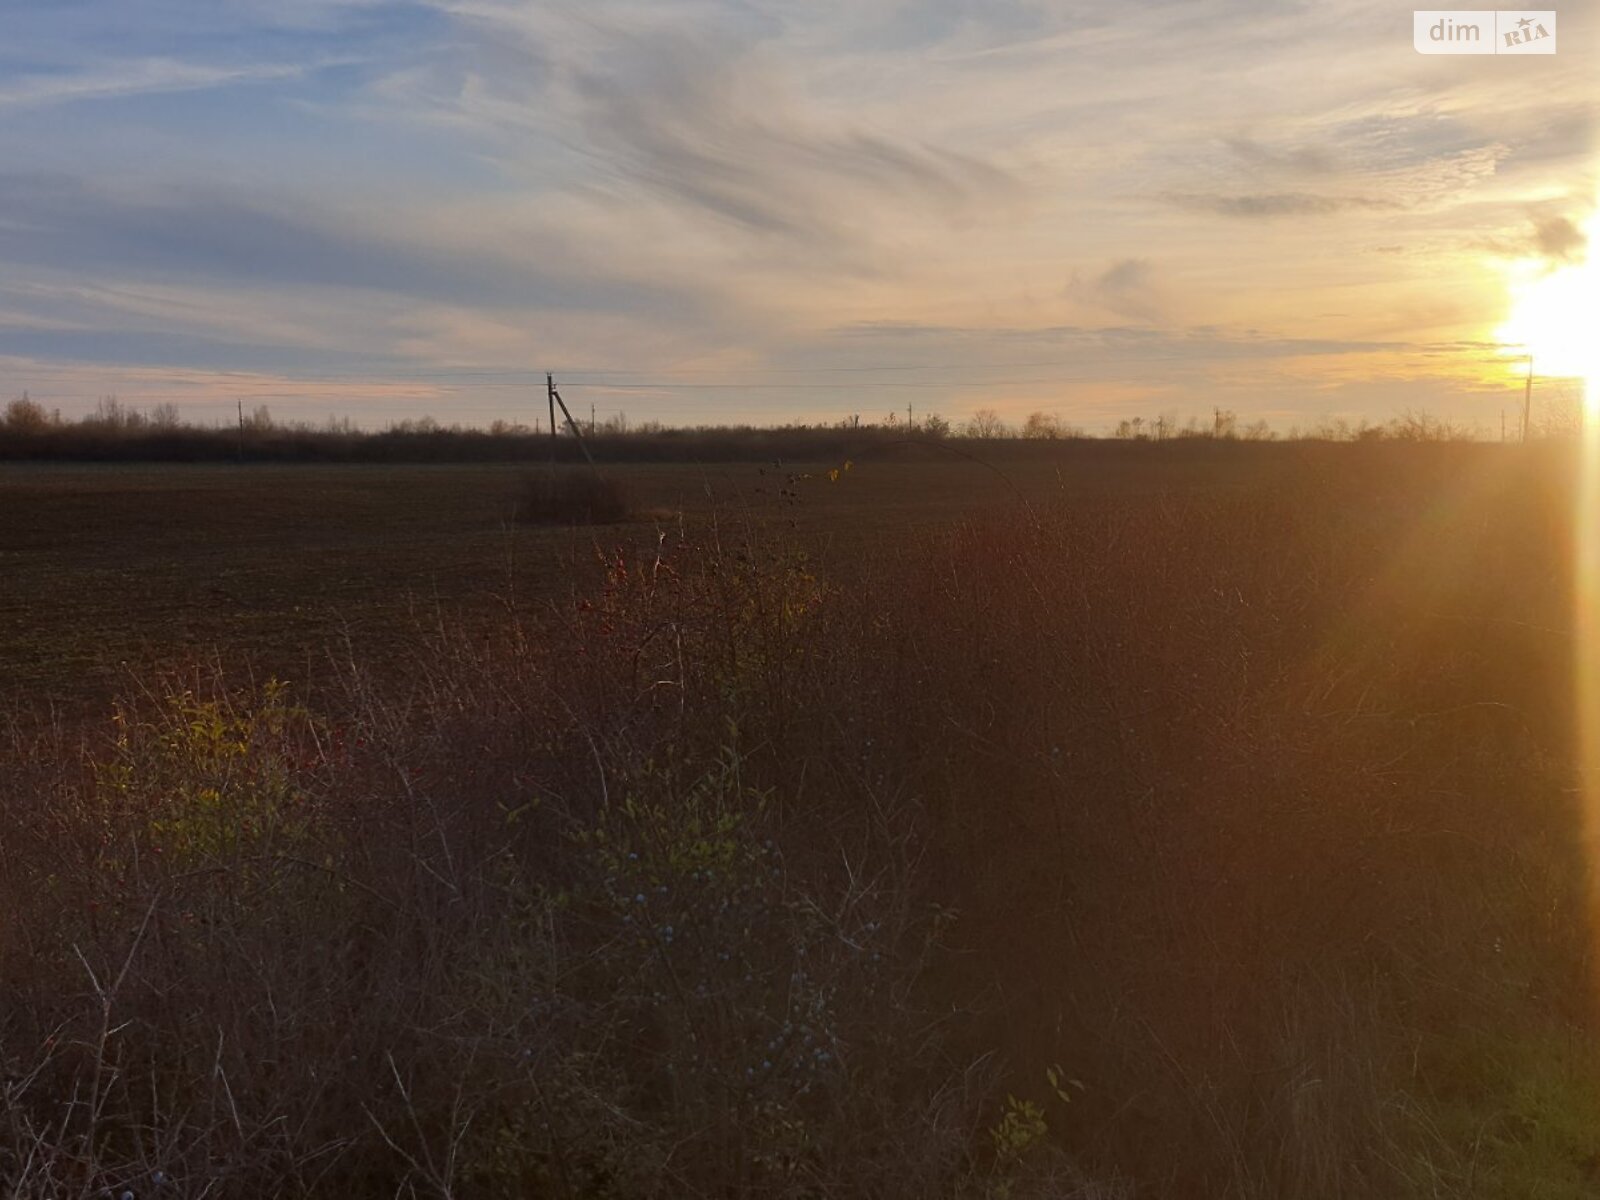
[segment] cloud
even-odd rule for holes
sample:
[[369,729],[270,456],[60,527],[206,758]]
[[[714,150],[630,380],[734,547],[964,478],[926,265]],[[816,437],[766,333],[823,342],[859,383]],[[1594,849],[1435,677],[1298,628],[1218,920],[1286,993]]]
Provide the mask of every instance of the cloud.
[[616,310],[682,306],[692,299],[650,284],[603,272],[599,263],[576,263],[568,271],[552,270],[533,260],[542,247],[549,257],[573,263],[572,251],[555,245],[522,247],[515,254],[491,243],[474,246],[463,238],[413,238],[403,215],[315,208],[296,197],[241,193],[217,186],[167,187],[140,192],[102,188],[66,175],[0,174],[0,208],[9,214],[9,224],[0,228],[0,260],[98,278],[132,273],[153,279],[219,280],[245,291],[264,286],[293,285],[353,289],[469,304]]
[[1314,145],[1269,145],[1252,137],[1236,135],[1223,138],[1223,143],[1242,164],[1251,169],[1271,173],[1285,172],[1295,174],[1326,175],[1335,169],[1334,157],[1326,146]]
[[1553,264],[1581,261],[1588,247],[1588,236],[1578,221],[1561,213],[1535,213],[1530,220],[1525,214],[1507,214],[1500,231],[1477,239],[1475,244],[1485,252],[1499,257],[1515,259],[1541,258]]
[[164,58],[148,58],[139,60],[118,62],[92,70],[26,75],[0,90],[0,109],[34,107],[80,101],[130,97],[134,95],[191,91],[294,78],[310,69],[303,65],[269,64],[228,67],[183,62]]
[[47,360],[121,364],[144,367],[178,364],[217,370],[325,372],[371,362],[371,355],[349,350],[314,349],[302,343],[273,346],[254,340],[229,340],[167,330],[111,329],[19,329],[0,326],[0,355]]
[[611,69],[585,73],[579,80],[584,127],[609,168],[627,181],[759,233],[835,238],[848,235],[854,213],[871,204],[961,214],[1008,192],[1013,183],[1004,171],[979,159],[914,140],[895,139],[840,121],[821,120],[803,112],[772,81],[759,78],[750,64],[718,57],[699,42],[653,42],[641,55],[623,54]]
[[[1314,357],[1420,351],[1421,345],[1397,341],[1327,338],[1288,338],[1250,330],[1229,330],[1203,325],[1172,329],[1154,329],[1142,326],[1044,326],[970,327],[904,322],[857,322],[830,331],[841,338],[894,340],[903,350],[906,344],[981,346],[1005,362],[1016,364],[1019,346],[1039,351],[1069,351],[1075,355],[1094,353],[1117,356],[1130,363],[1164,360],[1205,361]],[[1042,359],[1027,365],[1069,365],[1082,359]],[[968,361],[983,362],[983,355]]]
[[1099,274],[1086,280],[1075,273],[1064,291],[1068,297],[1127,318],[1149,323],[1157,323],[1165,316],[1168,306],[1157,283],[1153,267],[1148,261],[1136,258],[1127,258],[1116,262]]
[[1401,206],[1394,201],[1377,197],[1328,195],[1300,192],[1231,195],[1212,195],[1187,192],[1168,192],[1161,197],[1166,203],[1182,209],[1242,219],[1267,219],[1298,216],[1322,216],[1355,210],[1392,210]]
[[452,3],[473,48],[458,70],[390,79],[390,92],[496,140],[508,170],[540,173],[611,204],[668,211],[683,225],[755,245],[781,243],[807,255],[822,253],[841,266],[872,244],[881,224],[912,221],[948,227],[982,220],[1018,196],[1020,180],[981,151],[875,124],[867,108],[819,101],[792,55],[780,49],[785,25],[746,6],[688,5],[672,8],[600,5],[576,17],[558,8]]
[[1538,253],[1547,258],[1563,262],[1575,261],[1580,258],[1587,247],[1587,238],[1584,231],[1573,221],[1563,215],[1538,220],[1535,225],[1533,243]]

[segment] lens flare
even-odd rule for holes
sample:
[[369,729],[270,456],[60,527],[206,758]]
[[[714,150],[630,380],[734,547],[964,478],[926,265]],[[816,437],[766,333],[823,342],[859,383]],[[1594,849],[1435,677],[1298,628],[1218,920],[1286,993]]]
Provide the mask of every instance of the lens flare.
[[[1590,877],[1590,935],[1600,937],[1600,385],[1600,354],[1600,268],[1591,249],[1587,263],[1567,269],[1561,292],[1566,305],[1555,317],[1553,328],[1561,331],[1561,344],[1550,349],[1572,354],[1584,391],[1579,471],[1574,522],[1574,614],[1577,735],[1585,849]],[[1542,335],[1538,329],[1528,329],[1526,339],[1537,359]],[[1592,248],[1598,222],[1590,221],[1588,244]],[[1600,990],[1600,967],[1595,982]],[[1530,305],[1529,318],[1537,309]]]

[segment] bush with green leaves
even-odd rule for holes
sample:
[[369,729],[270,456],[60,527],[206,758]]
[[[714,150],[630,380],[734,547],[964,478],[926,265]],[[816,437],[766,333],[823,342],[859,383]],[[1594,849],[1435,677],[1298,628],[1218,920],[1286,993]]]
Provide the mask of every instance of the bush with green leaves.
[[44,899],[17,910],[21,943],[0,948],[0,1033],[17,1054],[0,1121],[0,1160],[27,1198],[71,1188],[135,1188],[159,1174],[172,1195],[319,1194],[329,1188],[420,1195],[927,1196],[989,1175],[981,1147],[994,1073],[982,1055],[960,1057],[927,982],[950,914],[922,889],[918,806],[830,768],[854,733],[819,718],[836,679],[815,639],[832,636],[826,592],[803,561],[758,546],[681,543],[640,559],[615,557],[603,584],[537,639],[516,628],[489,642],[446,634],[420,653],[410,689],[397,695],[358,668],[322,711],[276,681],[257,689],[177,687],[120,708],[108,739],[85,744],[76,763],[32,761],[31,795],[51,779],[50,821],[34,848],[88,848],[46,865],[13,842],[5,848],[6,888],[31,877]]

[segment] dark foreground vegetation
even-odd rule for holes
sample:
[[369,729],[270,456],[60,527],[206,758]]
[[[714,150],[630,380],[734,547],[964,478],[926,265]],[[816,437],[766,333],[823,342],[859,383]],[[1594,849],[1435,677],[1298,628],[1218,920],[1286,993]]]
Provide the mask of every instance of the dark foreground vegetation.
[[849,573],[828,572],[775,523],[739,517],[673,526],[652,549],[606,552],[602,579],[558,604],[419,639],[400,674],[351,662],[315,692],[177,674],[132,691],[101,730],[15,721],[0,766],[0,1173],[10,1194],[573,1196],[1580,1197],[1600,1189],[1600,1125],[1570,697],[1570,479],[1556,453],[1377,445],[1335,448],[1251,489],[1025,503],[880,545]]

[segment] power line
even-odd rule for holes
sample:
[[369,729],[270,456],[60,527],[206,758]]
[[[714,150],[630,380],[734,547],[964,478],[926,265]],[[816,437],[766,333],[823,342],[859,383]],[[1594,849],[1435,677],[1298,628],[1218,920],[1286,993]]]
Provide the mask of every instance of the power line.
[[[1035,378],[937,381],[909,381],[897,380],[850,384],[833,381],[801,382],[688,382],[676,380],[619,382],[578,380],[569,386],[609,392],[667,392],[842,391],[857,392],[883,389],[956,391],[977,388],[1027,386],[1084,381],[1099,376],[1095,371]],[[248,399],[319,399],[334,400],[348,398],[339,395],[309,396],[303,391],[258,392],[244,389]],[[138,391],[139,399],[199,399],[191,393]],[[531,384],[531,375],[529,385],[518,381],[476,385],[471,390],[522,390]],[[108,393],[79,393],[39,392],[54,399],[97,399]],[[336,382],[351,383],[359,380],[332,380],[325,378],[301,378],[293,381],[311,389]],[[372,385],[395,382],[395,377],[376,376],[369,381]]]
[[1029,379],[962,381],[919,381],[915,382],[889,381],[857,385],[848,385],[831,382],[805,383],[691,383],[669,382],[631,383],[579,382],[573,385],[600,391],[754,391],[787,390],[800,391],[884,389],[939,390],[943,391],[984,387],[1029,386],[1052,383],[1075,382],[1094,377],[1090,374]]

